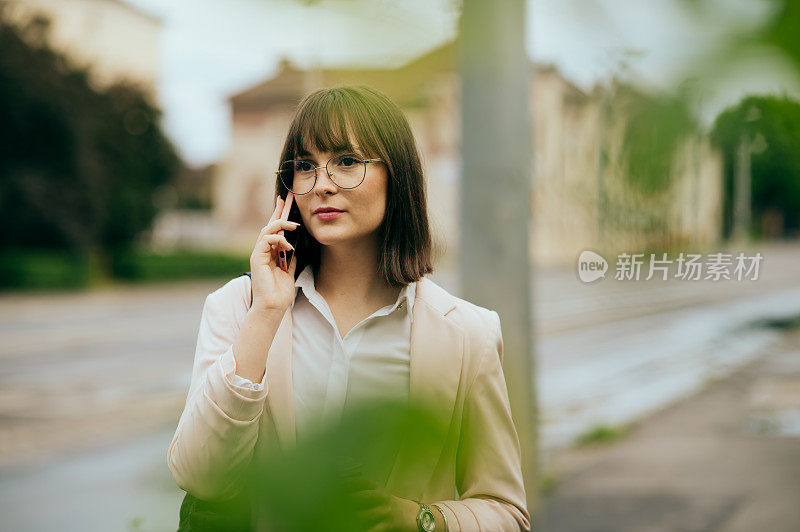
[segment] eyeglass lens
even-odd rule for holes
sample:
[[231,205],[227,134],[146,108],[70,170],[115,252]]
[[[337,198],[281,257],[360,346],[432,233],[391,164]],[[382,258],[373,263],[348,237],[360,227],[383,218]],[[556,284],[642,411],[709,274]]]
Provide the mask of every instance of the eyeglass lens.
[[[356,188],[365,178],[366,164],[359,154],[347,153],[335,156],[327,162],[326,169],[334,183],[341,188]],[[301,195],[310,192],[315,183],[316,177],[315,163],[308,160],[289,160],[280,165],[279,176],[285,187],[295,194]]]

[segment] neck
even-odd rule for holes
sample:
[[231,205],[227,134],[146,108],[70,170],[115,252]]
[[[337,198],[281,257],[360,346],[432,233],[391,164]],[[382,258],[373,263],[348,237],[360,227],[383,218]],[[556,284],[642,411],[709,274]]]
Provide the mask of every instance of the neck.
[[383,300],[397,296],[399,290],[385,283],[378,275],[378,261],[377,244],[373,238],[369,238],[356,242],[349,242],[333,246],[323,246],[321,250],[320,267],[315,280],[315,289],[328,300],[365,301]]

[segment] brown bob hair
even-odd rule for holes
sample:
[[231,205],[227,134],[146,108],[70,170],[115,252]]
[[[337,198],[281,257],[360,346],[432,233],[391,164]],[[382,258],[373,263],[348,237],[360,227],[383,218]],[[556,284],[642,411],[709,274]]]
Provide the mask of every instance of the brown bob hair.
[[[355,151],[350,139],[350,134],[367,158],[379,158],[387,165],[388,173],[386,212],[378,229],[379,251],[378,267],[380,275],[389,286],[398,287],[417,281],[425,274],[432,272],[432,241],[427,210],[426,191],[420,156],[410,127],[400,108],[379,90],[363,85],[342,85],[314,90],[300,101],[290,126],[279,163],[297,158],[299,154],[311,147],[321,152]],[[308,263],[317,272],[320,265],[321,245],[301,224],[295,247],[297,256],[295,280]],[[285,199],[288,191],[280,179],[276,179],[276,202],[279,195]],[[298,221],[302,218],[294,203],[289,219]]]

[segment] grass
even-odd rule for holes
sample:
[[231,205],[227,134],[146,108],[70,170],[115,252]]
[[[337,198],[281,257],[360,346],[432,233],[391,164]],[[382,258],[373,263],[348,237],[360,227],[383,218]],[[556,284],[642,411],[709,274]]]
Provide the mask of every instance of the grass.
[[136,532],[141,531],[144,520],[143,516],[135,516],[129,520],[128,524],[128,528],[129,532]]
[[752,328],[769,328],[783,330],[791,330],[800,327],[800,314],[790,316],[782,317],[763,318],[752,321],[746,326]]
[[627,435],[632,427],[630,424],[615,427],[600,424],[595,426],[578,436],[575,440],[575,446],[580,447],[603,444],[617,441]]
[[539,493],[543,496],[547,496],[554,492],[555,488],[557,487],[558,481],[557,477],[551,472],[545,472],[541,477],[539,483]]

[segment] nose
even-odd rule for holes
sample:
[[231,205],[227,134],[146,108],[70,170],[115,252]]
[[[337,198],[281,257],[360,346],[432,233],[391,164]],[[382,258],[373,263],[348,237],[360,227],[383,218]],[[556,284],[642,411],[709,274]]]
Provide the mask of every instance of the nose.
[[326,167],[322,166],[317,169],[317,180],[316,184],[314,188],[315,193],[320,194],[324,194],[332,192],[335,192],[338,188],[333,182],[330,176],[327,171]]

